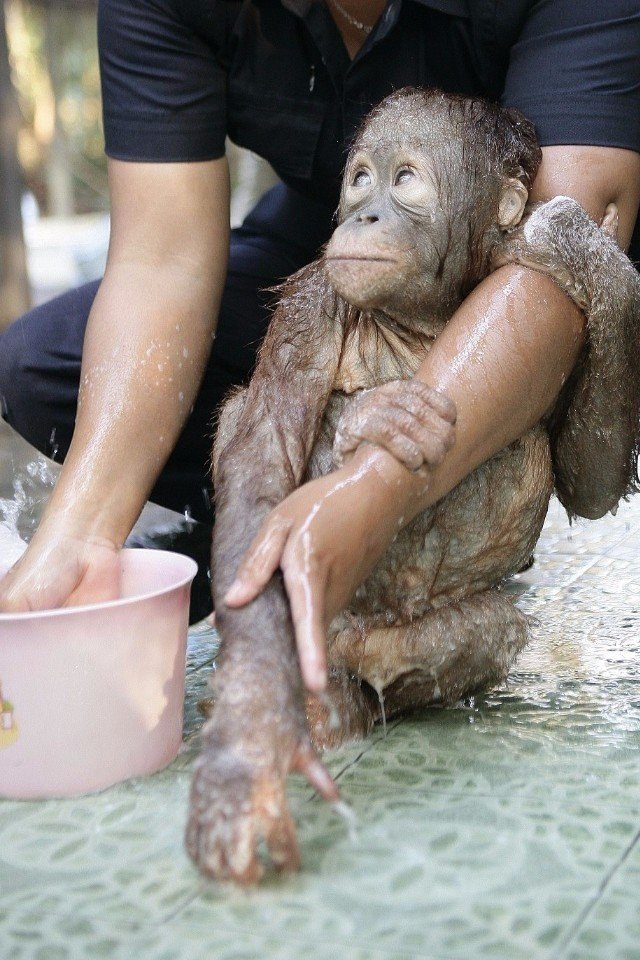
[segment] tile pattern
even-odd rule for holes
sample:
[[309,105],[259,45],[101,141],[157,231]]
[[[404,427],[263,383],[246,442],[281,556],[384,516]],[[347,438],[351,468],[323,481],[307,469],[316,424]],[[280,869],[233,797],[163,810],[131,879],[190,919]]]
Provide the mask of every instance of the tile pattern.
[[533,619],[532,640],[504,687],[449,710],[429,710],[332,753],[327,760],[351,812],[343,818],[319,800],[301,778],[291,778],[290,794],[305,864],[296,878],[268,877],[261,888],[247,893],[203,882],[185,858],[182,839],[190,776],[201,720],[196,704],[205,694],[215,655],[216,635],[202,623],[189,631],[184,750],[164,772],[81,799],[38,802],[0,801],[0,957],[15,960],[131,960],[257,960],[263,958],[378,960],[466,960],[470,956],[495,960],[640,960],[640,569],[640,500],[623,506],[615,518],[569,527],[558,505],[553,503],[533,567],[505,586]]

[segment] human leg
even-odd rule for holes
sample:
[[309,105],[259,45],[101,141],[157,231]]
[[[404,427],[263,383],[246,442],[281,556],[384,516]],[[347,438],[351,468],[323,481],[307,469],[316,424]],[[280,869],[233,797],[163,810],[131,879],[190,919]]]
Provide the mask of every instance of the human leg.
[[37,449],[56,460],[63,460],[69,447],[74,427],[82,347],[86,323],[99,283],[96,281],[67,292],[51,301],[33,309],[13,322],[0,337],[0,410],[4,419],[22,436]]

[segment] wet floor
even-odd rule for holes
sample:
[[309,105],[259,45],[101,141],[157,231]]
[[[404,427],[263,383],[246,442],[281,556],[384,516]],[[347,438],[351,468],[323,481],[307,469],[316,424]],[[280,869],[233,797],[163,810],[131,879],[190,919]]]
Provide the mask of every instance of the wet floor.
[[[20,803],[0,800],[0,957],[15,960],[130,960],[255,960],[303,957],[307,960],[467,960],[470,956],[495,960],[640,960],[640,497],[606,520],[569,527],[558,505],[553,503],[533,567],[507,586],[533,620],[532,641],[504,687],[469,704],[390,724],[387,732],[332,753],[327,761],[357,822],[353,829],[317,798],[301,779],[292,778],[290,794],[303,856],[302,874],[285,880],[273,878],[249,894],[202,882],[183,855],[182,837],[190,775],[200,722],[196,709],[215,655],[215,635],[202,624],[190,629],[184,750],[165,772],[77,800]],[[0,431],[0,496],[6,496],[17,461]]]

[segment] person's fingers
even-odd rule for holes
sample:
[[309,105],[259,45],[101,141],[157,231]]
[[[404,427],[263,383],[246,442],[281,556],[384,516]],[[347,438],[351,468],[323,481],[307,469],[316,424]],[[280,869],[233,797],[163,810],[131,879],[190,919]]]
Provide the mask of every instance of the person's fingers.
[[[28,550],[6,575],[0,587],[0,611],[5,612],[20,612],[53,609],[64,605],[70,595],[78,586],[81,574],[73,556],[66,567],[61,564],[59,557],[44,556],[44,560],[37,557],[33,561],[33,556]],[[55,564],[56,559],[62,568],[60,573]]]
[[0,613],[11,613],[28,612],[33,608],[28,599],[26,592],[15,587],[15,573],[9,569],[0,582]]
[[292,576],[285,567],[283,571],[290,607],[303,682],[308,690],[315,693],[320,693],[326,688],[327,679],[326,634],[324,616],[326,586],[314,565],[307,557],[301,563],[297,563]]
[[290,524],[268,519],[255,537],[240,563],[234,579],[223,601],[230,607],[240,607],[255,599],[266,585],[279,566],[290,529]]

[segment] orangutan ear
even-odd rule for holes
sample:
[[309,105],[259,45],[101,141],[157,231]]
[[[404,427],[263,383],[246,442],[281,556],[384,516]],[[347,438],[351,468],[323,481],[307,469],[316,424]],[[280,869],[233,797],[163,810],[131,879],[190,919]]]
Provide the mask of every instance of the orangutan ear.
[[528,191],[520,179],[512,178],[504,181],[498,207],[498,224],[503,230],[507,230],[517,225],[521,219],[528,199]]

